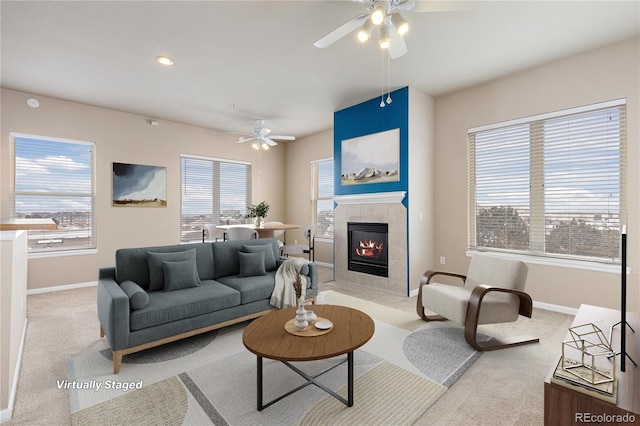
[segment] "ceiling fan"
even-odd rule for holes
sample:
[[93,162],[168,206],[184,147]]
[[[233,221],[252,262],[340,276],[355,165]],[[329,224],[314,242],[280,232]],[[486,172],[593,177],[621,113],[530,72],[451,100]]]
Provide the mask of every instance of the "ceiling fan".
[[358,38],[362,43],[370,39],[374,28],[379,28],[380,35],[378,42],[381,48],[389,50],[390,57],[395,59],[407,53],[407,48],[403,36],[409,29],[409,24],[400,13],[405,12],[430,12],[457,9],[450,1],[445,7],[444,2],[430,1],[422,1],[417,4],[415,0],[351,0],[365,6],[366,12],[356,16],[314,43],[315,47],[325,48],[347,35],[359,27]]
[[[276,140],[295,140],[295,136],[279,135],[270,135],[271,131],[270,129],[264,127],[266,121],[262,119],[256,119],[255,122],[257,126],[251,134],[247,133],[229,132],[227,133],[241,135],[236,143],[242,143],[250,141],[255,141],[252,145],[257,150],[261,149],[267,150],[271,146],[277,145]],[[243,136],[249,136],[248,138]]]

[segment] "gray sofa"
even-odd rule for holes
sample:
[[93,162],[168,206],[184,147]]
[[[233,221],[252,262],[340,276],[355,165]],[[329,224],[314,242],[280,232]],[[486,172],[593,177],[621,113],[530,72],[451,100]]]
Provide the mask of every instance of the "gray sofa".
[[[97,308],[101,329],[101,337],[105,336],[113,353],[114,374],[118,374],[123,355],[132,353],[261,316],[273,309],[269,302],[274,287],[276,270],[285,259],[280,257],[276,239],[261,239],[122,249],[116,251],[115,267],[100,268],[97,295]],[[314,301],[318,293],[318,271],[315,262],[302,266],[301,272],[307,283],[306,298]]]

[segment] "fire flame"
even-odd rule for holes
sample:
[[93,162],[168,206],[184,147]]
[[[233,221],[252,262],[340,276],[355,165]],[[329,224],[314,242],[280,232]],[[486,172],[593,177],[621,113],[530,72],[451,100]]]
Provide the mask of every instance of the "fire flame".
[[358,256],[365,257],[370,257],[377,258],[381,256],[384,243],[377,241],[370,240],[368,241],[359,241],[359,247],[356,248],[355,251]]

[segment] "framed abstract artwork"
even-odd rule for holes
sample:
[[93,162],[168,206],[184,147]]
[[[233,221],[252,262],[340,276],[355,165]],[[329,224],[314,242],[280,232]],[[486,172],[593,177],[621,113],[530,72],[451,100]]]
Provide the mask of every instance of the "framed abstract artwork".
[[122,207],[166,207],[167,203],[166,188],[167,188],[166,171],[166,167],[141,165],[113,162],[113,206]]
[[393,182],[399,181],[399,161],[400,139],[400,128],[344,140],[341,144],[341,184],[344,186],[376,183]]

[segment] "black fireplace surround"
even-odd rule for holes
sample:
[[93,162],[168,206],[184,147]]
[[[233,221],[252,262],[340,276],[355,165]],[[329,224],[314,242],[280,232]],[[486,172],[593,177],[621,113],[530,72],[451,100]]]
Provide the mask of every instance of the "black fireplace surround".
[[348,270],[366,273],[378,276],[388,277],[388,223],[353,222],[348,222]]

